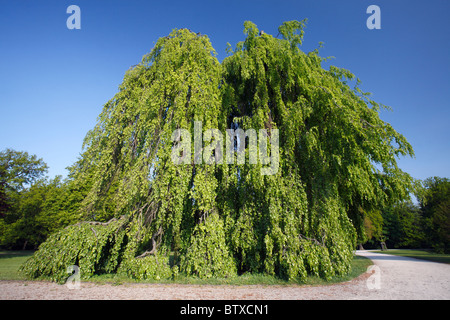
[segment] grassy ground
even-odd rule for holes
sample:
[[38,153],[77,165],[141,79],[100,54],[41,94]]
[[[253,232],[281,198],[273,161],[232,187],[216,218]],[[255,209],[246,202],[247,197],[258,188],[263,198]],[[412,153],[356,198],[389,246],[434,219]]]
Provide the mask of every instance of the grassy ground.
[[168,284],[173,283],[180,284],[203,285],[288,285],[325,285],[348,281],[366,272],[368,266],[372,264],[370,260],[366,258],[358,256],[354,256],[352,263],[352,270],[348,275],[337,277],[335,277],[328,281],[314,276],[309,276],[305,282],[301,282],[296,280],[287,281],[273,276],[262,274],[244,274],[236,277],[226,278],[221,278],[201,279],[193,277],[178,276],[175,280],[169,280],[165,279],[159,280],[135,280],[113,274],[105,274],[95,276],[89,279],[90,282],[123,284],[124,283],[161,283]]
[[[218,285],[224,284],[229,285],[290,285],[294,284],[315,285],[323,285],[341,282],[348,281],[366,272],[368,266],[372,264],[371,260],[358,256],[354,256],[352,263],[352,270],[348,275],[340,277],[335,277],[328,281],[312,276],[308,277],[307,282],[300,282],[295,280],[291,281],[286,281],[276,277],[262,274],[244,274],[237,277],[228,278],[200,279],[192,277],[185,277],[181,275],[174,280],[147,280],[138,282],[150,283],[164,283]],[[26,280],[18,271],[19,267],[33,254],[33,251],[0,251],[0,280]],[[117,284],[137,282],[131,279],[113,274],[105,274],[92,277],[89,281],[99,283],[112,283]]]
[[450,254],[441,254],[435,253],[431,251],[426,250],[406,249],[390,249],[386,251],[375,251],[375,252],[395,255],[415,258],[433,261],[436,262],[445,263],[450,264]]
[[0,251],[0,280],[24,280],[24,278],[18,271],[19,267],[32,255],[34,251]]

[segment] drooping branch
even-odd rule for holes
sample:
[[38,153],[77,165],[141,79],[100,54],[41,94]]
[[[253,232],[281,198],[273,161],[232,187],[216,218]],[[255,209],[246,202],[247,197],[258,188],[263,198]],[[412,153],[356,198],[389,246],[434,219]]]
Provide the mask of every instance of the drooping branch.
[[151,250],[146,251],[140,255],[136,257],[137,259],[145,257],[151,255],[155,255],[161,239],[161,236],[158,240],[157,242],[156,238],[159,237],[162,233],[162,228],[161,226],[155,234],[154,233],[151,239],[152,245],[152,246]]
[[107,226],[113,222],[121,220],[127,218],[125,217],[127,216],[123,215],[118,218],[113,218],[106,222],[90,221],[82,221],[74,225],[77,226],[84,224],[95,225]]
[[299,238],[301,239],[310,241],[320,246],[325,247],[325,243],[324,241],[325,235],[322,236],[322,239],[320,243],[317,239],[313,238],[309,238],[301,234],[299,234]]

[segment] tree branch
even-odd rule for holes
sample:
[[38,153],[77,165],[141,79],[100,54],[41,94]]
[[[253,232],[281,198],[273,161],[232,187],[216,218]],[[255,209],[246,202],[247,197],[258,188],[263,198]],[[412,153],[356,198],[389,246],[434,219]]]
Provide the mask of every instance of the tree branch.
[[302,239],[304,239],[315,243],[316,244],[324,247],[325,246],[324,241],[324,239],[325,235],[323,235],[322,239],[322,243],[317,240],[318,239],[313,238],[309,238],[304,236],[300,234],[299,233],[299,238]]
[[127,216],[123,215],[118,218],[113,218],[106,222],[90,221],[83,221],[79,222],[74,226],[78,226],[82,224],[97,225],[106,226],[113,222],[124,219]]
[[162,228],[161,226],[155,234],[154,233],[151,239],[152,243],[152,249],[148,251],[146,251],[140,255],[136,257],[137,259],[145,257],[151,255],[156,255],[157,248],[160,242],[160,241],[156,242],[156,237],[160,236],[162,233]]

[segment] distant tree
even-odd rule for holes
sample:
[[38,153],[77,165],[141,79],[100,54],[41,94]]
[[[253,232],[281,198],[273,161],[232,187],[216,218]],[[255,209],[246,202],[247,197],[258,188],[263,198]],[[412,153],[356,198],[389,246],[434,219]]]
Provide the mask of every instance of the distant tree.
[[0,152],[0,181],[4,187],[6,192],[10,190],[18,192],[38,179],[44,176],[48,169],[47,164],[42,159],[38,159],[36,155],[29,155],[27,152],[17,151],[8,148]]
[[46,163],[35,155],[30,155],[26,152],[17,151],[9,149],[0,152],[0,245],[9,248],[35,248],[46,239],[49,234],[62,227],[74,222],[76,218],[76,212],[83,195],[74,184],[70,183],[70,179],[64,182],[59,176],[51,180],[44,177],[48,167]]
[[61,177],[58,176],[51,180],[45,179],[41,179],[35,182],[29,187],[24,189],[19,192],[12,194],[12,202],[4,218],[1,222],[2,233],[0,236],[0,243],[3,247],[16,249],[37,248],[49,235],[57,230],[77,221],[77,210],[83,195],[72,188],[69,181],[63,182]]
[[83,189],[77,188],[71,179],[62,180],[61,176],[58,176],[46,183],[45,198],[41,205],[41,210],[37,218],[38,223],[41,225],[45,233],[45,237],[61,228],[62,228],[79,220],[80,216],[79,211],[80,204],[86,193]]
[[420,198],[420,205],[422,212],[425,231],[426,243],[438,252],[450,252],[450,182],[448,178],[430,177],[424,181],[424,191]]
[[5,245],[5,243],[10,243],[14,236],[11,228],[13,223],[19,219],[17,212],[13,209],[17,204],[20,198],[20,193],[29,185],[43,176],[47,170],[47,165],[42,159],[38,159],[36,155],[29,155],[27,152],[17,151],[8,148],[0,152],[0,245]]
[[47,170],[47,166],[42,159],[38,159],[35,155],[30,155],[26,152],[21,152],[10,149],[6,149],[0,152],[0,219],[5,217],[11,207],[13,194],[21,191],[25,186],[42,177]]
[[44,180],[39,180],[28,188],[24,189],[17,193],[13,193],[13,201],[11,207],[4,220],[5,222],[4,231],[2,235],[1,242],[2,246],[9,248],[16,249],[22,248],[22,249],[37,247],[38,244],[44,240],[43,231],[37,220],[37,217],[41,211],[42,204],[45,200],[47,189]]
[[386,205],[382,210],[381,216],[378,216],[374,211],[365,213],[364,218],[364,231],[359,243],[364,243],[364,246],[374,247],[376,242],[385,237],[388,246],[396,248],[432,248],[438,252],[449,252],[450,244],[450,182],[448,178],[431,177],[423,181],[414,182],[414,191],[419,201],[418,206],[409,201],[399,201],[393,204]]
[[384,223],[383,232],[387,240],[388,246],[396,248],[417,248],[423,246],[423,236],[424,238],[423,230],[421,212],[419,207],[408,200],[407,202],[401,202],[384,210],[382,215]]
[[386,237],[388,247],[393,248],[398,248],[398,244],[401,240],[401,230],[400,221],[399,217],[397,213],[394,209],[394,206],[390,206],[383,209],[382,213],[383,223],[383,233]]
[[6,213],[10,207],[10,203],[7,196],[6,189],[6,178],[5,171],[0,166],[0,219],[5,216]]
[[383,218],[379,210],[372,210],[364,214],[364,228],[363,237],[359,239],[361,243],[369,242],[369,246],[374,246],[376,242],[377,244],[384,240],[383,235]]

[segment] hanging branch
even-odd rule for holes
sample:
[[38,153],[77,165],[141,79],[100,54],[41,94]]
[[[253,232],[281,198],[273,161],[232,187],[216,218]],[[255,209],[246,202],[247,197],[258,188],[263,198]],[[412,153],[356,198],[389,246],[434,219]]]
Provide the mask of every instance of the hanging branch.
[[156,255],[157,248],[159,245],[161,240],[161,236],[156,242],[156,237],[160,236],[162,233],[162,228],[161,226],[155,234],[154,233],[151,239],[152,245],[152,249],[148,251],[146,251],[140,255],[136,257],[137,259],[145,257],[149,255]]
[[[127,216],[123,215],[118,218],[113,218],[106,222],[90,221],[82,221],[75,224],[75,226],[79,226],[83,224],[95,225],[106,226],[107,226],[113,222],[121,220],[127,218],[125,217]],[[71,226],[66,227],[67,228]]]
[[317,239],[313,238],[309,238],[305,236],[304,236],[301,234],[299,234],[299,238],[301,239],[310,241],[320,246],[325,247],[324,241],[325,235],[323,235],[322,240],[322,242],[319,242]]

